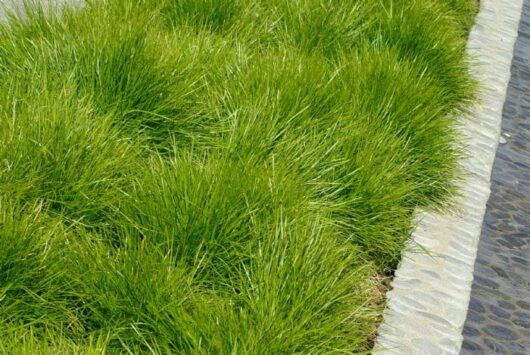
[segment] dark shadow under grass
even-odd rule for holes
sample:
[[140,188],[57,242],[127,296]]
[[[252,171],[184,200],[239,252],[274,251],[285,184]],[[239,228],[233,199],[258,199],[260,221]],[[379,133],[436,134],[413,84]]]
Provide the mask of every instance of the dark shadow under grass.
[[475,8],[475,0],[345,0],[235,0],[90,0],[82,7],[63,7],[60,12],[41,11],[32,3],[23,19],[13,16],[0,25],[0,353],[280,353],[369,352],[384,305],[383,278],[397,266],[412,229],[415,209],[448,209],[459,173],[455,165],[460,155],[456,124],[473,95],[464,49]]

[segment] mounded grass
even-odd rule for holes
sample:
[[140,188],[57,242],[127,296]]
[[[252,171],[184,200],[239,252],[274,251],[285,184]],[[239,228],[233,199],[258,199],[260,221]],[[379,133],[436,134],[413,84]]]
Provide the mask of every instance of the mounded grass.
[[0,26],[0,353],[309,353],[370,351],[384,303],[385,277],[396,267],[411,230],[414,209],[443,209],[449,206],[459,174],[455,163],[460,155],[456,125],[473,92],[463,48],[475,9],[475,0],[258,0],[93,0],[83,7],[66,7],[52,13],[31,3],[23,20],[14,16]]

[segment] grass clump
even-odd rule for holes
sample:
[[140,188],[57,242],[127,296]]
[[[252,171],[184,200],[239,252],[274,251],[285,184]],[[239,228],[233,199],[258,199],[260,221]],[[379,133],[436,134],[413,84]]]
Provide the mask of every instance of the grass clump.
[[475,6],[474,0],[371,1],[271,0],[249,1],[173,0],[93,1],[81,6],[67,6],[53,12],[30,3],[23,17],[11,16],[0,24],[0,351],[8,353],[309,353],[370,351],[384,303],[382,279],[396,267],[413,225],[414,209],[443,209],[454,194],[459,154],[456,120],[472,97],[473,85],[468,74],[464,49]]

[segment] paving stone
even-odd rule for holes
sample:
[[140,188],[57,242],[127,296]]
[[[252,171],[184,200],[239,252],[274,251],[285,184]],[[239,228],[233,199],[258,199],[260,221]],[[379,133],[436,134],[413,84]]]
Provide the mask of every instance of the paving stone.
[[[515,257],[511,257],[511,260],[516,263],[524,266],[528,266],[529,265],[529,261],[525,259],[519,258],[521,257],[517,257],[513,256]],[[530,211],[530,208],[529,209]]]
[[485,312],[485,308],[478,299],[474,298],[475,299],[471,299],[469,305],[469,309],[476,312]]
[[483,314],[470,310],[467,315],[467,319],[466,319],[468,322],[466,324],[468,323],[473,324],[469,322],[482,322],[485,320],[485,316]]
[[496,354],[503,354],[505,353],[505,349],[500,345],[493,340],[488,338],[487,338],[483,340],[488,349],[495,353]]
[[481,350],[481,346],[466,338],[463,343],[461,348],[467,351],[471,351],[474,354],[478,354]]
[[511,330],[509,328],[498,325],[493,325],[495,326],[488,326],[484,327],[484,331],[489,335],[490,335],[496,339],[503,340],[513,340],[517,339],[517,334]]
[[479,276],[476,273],[474,280],[476,281],[475,282],[479,283],[484,287],[489,288],[487,289],[494,290],[499,289],[500,285],[495,281],[487,277],[483,277]]
[[[503,300],[499,300],[497,303],[499,306],[500,307],[507,310],[512,310],[516,309],[516,306],[511,303],[507,302]],[[471,300],[476,300],[475,298]]]
[[509,319],[511,313],[505,310],[500,307],[494,305],[490,305],[489,308],[490,311],[498,317]]
[[522,301],[518,301],[517,300],[516,305],[519,307],[523,309],[530,310],[530,302]]
[[489,312],[487,314],[486,312],[488,323],[489,324],[495,324],[501,326],[507,327],[509,328],[513,326],[513,321],[509,318],[499,317],[493,313]]
[[463,335],[469,338],[474,337],[476,337],[480,335],[481,333],[476,329],[470,326],[466,326],[463,331]]
[[514,315],[517,318],[523,320],[530,321],[530,313],[524,312],[515,312]]
[[515,324],[521,327],[528,329],[530,329],[530,321],[522,319],[516,319],[515,321],[514,319],[514,324]]

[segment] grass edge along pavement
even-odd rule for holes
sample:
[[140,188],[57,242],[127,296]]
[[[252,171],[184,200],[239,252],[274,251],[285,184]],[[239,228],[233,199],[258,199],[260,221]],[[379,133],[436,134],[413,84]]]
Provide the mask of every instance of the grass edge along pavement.
[[[510,72],[523,1],[484,0],[469,38],[467,52],[475,59],[472,69],[472,75],[479,83],[477,102],[472,107],[469,117],[459,129],[466,142],[465,155],[460,164],[464,169],[466,178],[460,183],[462,194],[455,203],[459,206],[458,214],[418,213],[420,222],[413,234],[413,241],[429,249],[430,255],[406,252],[396,274],[391,291],[387,293],[388,302],[378,336],[376,348],[380,354],[399,353],[426,353],[441,352],[451,354],[458,354],[462,345],[463,335],[469,335],[467,331],[462,332],[468,309],[474,309],[475,305],[469,302],[473,277],[477,278],[475,264],[479,239],[482,244],[481,229],[487,202],[490,194],[492,168],[499,142],[503,108],[510,79]],[[418,332],[417,328],[428,331]]]
[[473,16],[473,1],[362,1],[340,2],[263,0],[258,2],[201,0],[176,2],[140,1],[92,1],[85,8],[64,7],[60,15],[31,10],[25,20],[11,19],[0,27],[0,268],[0,350],[7,352],[122,352],[292,352],[369,351],[383,307],[381,280],[396,265],[412,227],[412,214],[417,207],[440,210],[449,206],[458,174],[455,163],[460,155],[455,125],[473,94],[464,51],[467,31]]

